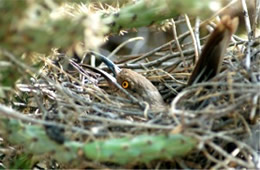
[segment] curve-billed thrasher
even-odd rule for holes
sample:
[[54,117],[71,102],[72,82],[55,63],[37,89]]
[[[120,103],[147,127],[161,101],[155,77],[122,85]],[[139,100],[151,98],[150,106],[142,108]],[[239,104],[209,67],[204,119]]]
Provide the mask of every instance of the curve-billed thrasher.
[[[236,18],[232,19],[228,16],[224,16],[221,21],[217,25],[215,29],[211,34],[205,46],[202,51],[201,55],[188,81],[188,85],[190,85],[204,81],[206,81],[210,79],[219,73],[222,63],[224,54],[228,45],[232,35],[236,30],[238,23],[238,19]],[[111,61],[104,56],[100,56],[100,58],[112,71],[116,79],[115,81],[123,88],[136,97],[136,98],[149,103],[150,107],[154,108],[158,107],[165,106],[165,104],[161,95],[158,90],[150,81],[140,74],[136,72],[129,69],[121,69],[117,66]]]

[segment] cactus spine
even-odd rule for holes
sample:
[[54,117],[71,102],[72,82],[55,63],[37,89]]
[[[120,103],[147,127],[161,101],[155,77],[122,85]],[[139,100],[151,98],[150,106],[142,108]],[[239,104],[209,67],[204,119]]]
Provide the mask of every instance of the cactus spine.
[[154,135],[141,135],[133,137],[129,137],[101,140],[87,143],[83,143],[72,141],[66,141],[62,144],[59,144],[48,137],[43,127],[38,125],[26,125],[18,121],[19,120],[1,118],[0,121],[0,131],[7,141],[13,144],[22,145],[26,153],[30,153],[36,156],[43,155],[48,155],[55,159],[61,163],[75,163],[82,159],[88,159],[101,162],[110,162],[120,164],[126,164],[136,162],[142,162],[146,163],[156,159],[171,159],[178,156],[183,156],[195,148],[197,142],[193,138],[180,134]]

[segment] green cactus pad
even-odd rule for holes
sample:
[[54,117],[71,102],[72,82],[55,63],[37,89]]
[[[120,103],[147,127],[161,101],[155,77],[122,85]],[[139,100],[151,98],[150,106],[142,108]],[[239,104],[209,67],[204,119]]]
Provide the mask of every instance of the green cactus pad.
[[[160,22],[160,21],[174,17],[175,17],[181,14],[186,13],[193,15],[198,15],[202,17],[208,16],[212,14],[212,11],[210,11],[209,6],[210,0],[195,1],[197,0],[140,0],[134,4],[128,5],[123,8],[117,13],[104,16],[103,21],[106,24],[110,27],[112,32],[119,31],[117,30],[129,28],[134,28],[151,25],[151,24]],[[201,11],[203,11],[203,16],[201,16]]]
[[11,120],[5,119],[0,119],[0,128],[1,128],[0,132],[6,135],[6,139],[11,143],[20,145],[24,147],[24,151],[36,155],[50,154],[52,157],[61,162],[67,162],[75,159],[78,158],[78,153],[77,155],[78,149],[82,148],[82,144],[72,141],[68,141],[61,145],[52,140],[47,136],[45,131],[43,127],[42,126],[32,125],[26,125],[16,120],[10,119]]
[[155,159],[171,159],[176,156],[183,156],[189,152],[194,148],[196,144],[196,140],[195,140],[190,137],[185,136],[180,134],[171,134],[167,135],[142,135],[130,138],[111,139],[103,141],[98,141],[88,144],[84,146],[84,151],[87,157],[94,160],[104,162],[112,162],[120,164],[125,164],[135,162],[142,162],[146,163]]
[[103,140],[104,141],[99,140],[92,142],[83,144],[83,143],[72,141],[65,141],[62,145],[49,138],[42,126],[36,125],[26,125],[16,120],[0,119],[0,123],[1,133],[4,134],[6,140],[11,143],[23,146],[25,152],[35,155],[42,155],[47,154],[61,163],[67,163],[72,161],[75,163],[84,158],[100,162],[110,162],[120,164],[125,164],[137,162],[142,162],[146,163],[156,159],[165,159],[169,160],[177,156],[184,156],[196,146],[196,139],[179,134],[157,135],[141,135],[133,137],[120,138]]

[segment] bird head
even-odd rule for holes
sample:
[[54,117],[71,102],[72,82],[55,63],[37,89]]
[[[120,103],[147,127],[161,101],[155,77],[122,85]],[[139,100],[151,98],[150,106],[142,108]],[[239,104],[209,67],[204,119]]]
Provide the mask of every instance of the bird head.
[[[119,67],[106,57],[102,55],[98,55],[101,61],[105,63],[109,69],[113,72],[114,78],[110,77],[106,79],[111,82],[111,81],[115,81],[124,89],[139,100],[145,102],[149,104],[151,108],[154,108],[165,105],[162,97],[158,90],[147,78],[140,74],[132,70],[128,69],[120,69]],[[118,90],[118,94],[122,96],[126,95]]]
[[[206,81],[215,76],[219,73],[223,59],[224,54],[227,48],[232,35],[236,30],[238,23],[238,18],[232,18],[229,16],[224,16],[213,32],[211,34],[203,50],[198,62],[196,63],[195,68],[192,73],[190,77],[187,85],[190,85],[201,82]],[[110,82],[119,86],[116,86],[126,91],[141,101],[146,102],[150,105],[151,108],[157,108],[165,105],[162,97],[157,88],[147,79],[142,75],[132,70],[128,69],[122,69],[120,68],[110,60],[106,57],[100,54],[93,52],[100,60],[106,64],[109,69],[114,73],[114,77],[107,73],[102,70],[95,70],[100,73]],[[120,91],[116,91],[121,95],[125,96],[126,92],[122,93]],[[96,69],[95,67],[90,69]]]

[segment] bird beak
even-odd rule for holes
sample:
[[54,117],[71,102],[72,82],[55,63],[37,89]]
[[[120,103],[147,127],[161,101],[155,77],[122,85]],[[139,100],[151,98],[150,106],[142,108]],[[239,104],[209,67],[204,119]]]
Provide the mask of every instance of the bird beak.
[[121,70],[118,66],[113,63],[113,62],[103,55],[93,51],[90,52],[92,53],[103,62],[107,65],[108,68],[112,71],[114,76],[112,76],[108,73],[98,68],[87,65],[81,64],[81,66],[83,66],[89,69],[102,75],[108,82],[114,84],[117,88],[119,85],[117,83],[116,77]]
[[115,78],[117,76],[120,71],[121,73],[121,69],[116,65],[109,59],[103,55],[95,52],[91,52],[98,56],[99,59],[107,65],[107,66],[112,72]]
[[107,81],[113,83],[111,84],[116,84],[117,82],[116,78],[112,76],[106,72],[98,68],[93,67],[88,65],[82,64],[80,65],[91,70],[102,75]]
[[110,70],[112,71],[114,76],[116,77],[117,76],[120,71],[121,73],[121,69],[110,60],[106,57],[102,56],[101,58],[100,56],[101,61],[105,63]]

